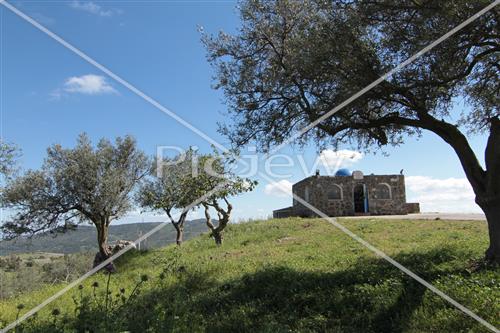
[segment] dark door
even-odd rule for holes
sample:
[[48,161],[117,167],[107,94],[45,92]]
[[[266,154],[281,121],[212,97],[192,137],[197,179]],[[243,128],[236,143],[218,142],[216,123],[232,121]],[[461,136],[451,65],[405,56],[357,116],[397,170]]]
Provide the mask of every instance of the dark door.
[[366,193],[364,184],[356,184],[354,188],[354,212],[357,213],[367,213],[368,211]]

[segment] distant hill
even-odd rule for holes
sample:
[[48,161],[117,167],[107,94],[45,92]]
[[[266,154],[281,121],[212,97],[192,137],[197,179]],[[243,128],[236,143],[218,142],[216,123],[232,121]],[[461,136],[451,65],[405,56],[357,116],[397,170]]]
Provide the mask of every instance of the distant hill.
[[[37,236],[31,239],[21,238],[16,240],[4,241],[0,241],[0,256],[7,255],[13,253],[40,252],[63,253],[71,253],[93,251],[97,251],[96,236],[96,231],[94,226],[80,225],[76,230],[57,235],[47,234]],[[117,240],[135,240],[161,223],[159,222],[144,222],[140,223],[113,225],[110,226],[109,239],[109,244]],[[144,241],[141,245],[142,248],[155,248],[167,245],[175,241],[175,230],[169,222],[167,225]],[[204,232],[208,231],[204,218],[185,222],[184,240],[187,240]]]

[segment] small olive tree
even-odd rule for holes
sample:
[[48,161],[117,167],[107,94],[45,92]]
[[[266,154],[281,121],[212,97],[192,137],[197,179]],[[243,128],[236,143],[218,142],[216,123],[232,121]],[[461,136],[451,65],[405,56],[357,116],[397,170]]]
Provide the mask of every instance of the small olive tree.
[[42,232],[62,232],[75,227],[78,223],[89,222],[96,226],[98,246],[101,258],[106,258],[110,255],[107,243],[109,226],[112,221],[122,216],[131,209],[131,195],[141,179],[147,174],[149,168],[148,158],[137,148],[136,141],[131,137],[117,138],[114,143],[102,138],[95,149],[86,134],[81,134],[74,148],[67,149],[57,145],[48,148],[45,162],[40,170],[30,171],[8,182],[1,196],[1,204],[15,211],[11,219],[1,226],[5,238],[12,238],[22,235],[32,235]]
[[[234,154],[219,154],[215,152],[211,154],[201,155],[197,158],[199,167],[197,176],[190,179],[190,187],[197,197],[203,197],[201,204],[204,208],[206,223],[217,245],[221,245],[223,240],[223,232],[230,220],[233,207],[228,198],[245,192],[252,191],[257,184],[257,181],[253,181],[248,178],[244,178],[236,175],[233,168],[234,164]],[[210,213],[210,207],[216,211],[218,218],[217,227],[212,221]]]
[[[137,194],[136,200],[141,207],[154,211],[160,211],[165,212],[176,230],[176,241],[177,245],[181,245],[183,238],[184,224],[190,208],[189,205],[197,199],[194,194],[188,187],[190,183],[189,179],[192,175],[192,161],[195,154],[194,150],[190,149],[185,153],[181,154],[172,159],[164,159],[155,161],[151,170],[152,179],[149,179],[144,182]],[[177,220],[172,215],[173,210],[180,210],[181,212]]]

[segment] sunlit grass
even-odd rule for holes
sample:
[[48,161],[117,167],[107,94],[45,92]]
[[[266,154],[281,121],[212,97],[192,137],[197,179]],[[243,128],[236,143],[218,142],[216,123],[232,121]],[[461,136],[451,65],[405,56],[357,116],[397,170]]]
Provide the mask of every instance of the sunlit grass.
[[[187,242],[179,249],[173,246],[146,252],[129,253],[117,262],[118,273],[111,276],[110,289],[115,295],[121,287],[129,294],[145,274],[149,280],[141,284],[139,296],[127,302],[127,311],[108,311],[105,316],[113,328],[104,328],[98,321],[93,328],[97,332],[145,331],[149,332],[183,331],[240,332],[283,331],[378,332],[482,332],[486,329],[375,255],[324,220],[292,218],[239,224],[228,227],[223,246],[218,248],[206,234]],[[391,256],[494,325],[499,325],[500,301],[499,270],[488,269],[472,273],[468,269],[472,260],[481,258],[488,241],[485,222],[449,221],[368,220],[339,220],[346,227]],[[103,273],[86,280],[83,290],[75,289],[41,311],[37,319],[25,326],[23,332],[76,331],[83,319],[75,319],[75,299],[96,292],[97,304],[103,300],[107,278]],[[0,319],[4,325],[48,297],[63,286],[56,285],[0,303]],[[54,321],[52,312],[55,308],[63,313]],[[92,310],[97,319],[103,310],[97,307]],[[20,303],[25,307],[20,311],[16,308]],[[100,285],[96,288],[90,287],[96,282]]]

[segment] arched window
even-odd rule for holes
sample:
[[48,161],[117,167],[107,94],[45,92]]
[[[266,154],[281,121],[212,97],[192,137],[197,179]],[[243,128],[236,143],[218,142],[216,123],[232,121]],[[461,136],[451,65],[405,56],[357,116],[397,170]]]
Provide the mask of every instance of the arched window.
[[309,202],[309,186],[307,186],[305,187],[304,200],[307,202]]
[[384,183],[381,183],[376,186],[376,195],[377,199],[391,199],[392,195],[390,186],[388,184]]
[[329,191],[328,192],[328,200],[342,200],[342,189],[339,185],[335,184],[333,184],[333,185]]

